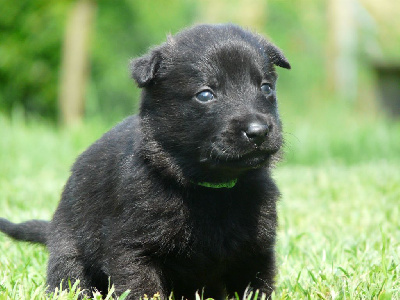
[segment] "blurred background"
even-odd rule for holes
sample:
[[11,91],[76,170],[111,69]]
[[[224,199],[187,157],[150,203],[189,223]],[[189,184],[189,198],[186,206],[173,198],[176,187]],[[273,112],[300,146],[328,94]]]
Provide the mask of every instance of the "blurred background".
[[169,33],[173,34],[189,25],[208,22],[212,23],[233,22],[266,35],[284,51],[292,66],[292,71],[279,70],[280,76],[278,94],[289,146],[302,138],[301,128],[326,124],[339,138],[348,133],[346,128],[355,122],[369,124],[365,128],[366,135],[377,119],[397,124],[400,112],[400,2],[389,0],[309,0],[293,1],[271,0],[230,0],[210,1],[160,0],[144,1],[122,0],[60,0],[56,1],[38,0],[0,1],[0,116],[11,119],[16,116],[25,119],[43,120],[52,126],[81,124],[95,119],[110,126],[127,115],[137,112],[140,92],[130,78],[128,65],[130,59],[143,54],[153,45],[163,42]]

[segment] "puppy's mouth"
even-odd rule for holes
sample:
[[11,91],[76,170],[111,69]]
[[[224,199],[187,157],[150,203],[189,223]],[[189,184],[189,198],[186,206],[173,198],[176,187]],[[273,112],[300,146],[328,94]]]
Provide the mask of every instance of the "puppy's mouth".
[[251,152],[242,155],[234,154],[229,154],[220,150],[217,154],[214,153],[207,157],[202,157],[200,160],[201,163],[206,165],[211,168],[219,168],[237,170],[256,169],[261,168],[267,165],[273,155],[279,151],[279,148],[270,148],[272,149],[262,150],[257,149]]

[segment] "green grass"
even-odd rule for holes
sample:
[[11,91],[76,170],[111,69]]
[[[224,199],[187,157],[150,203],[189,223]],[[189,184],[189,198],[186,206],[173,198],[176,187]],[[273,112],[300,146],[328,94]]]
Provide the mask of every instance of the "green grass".
[[352,166],[325,165],[317,167],[297,166],[288,166],[279,170],[276,177],[281,187],[283,198],[280,204],[280,227],[278,247],[280,270],[277,299],[319,298],[324,299],[393,299],[400,298],[400,212],[399,206],[400,194],[400,165],[379,161]]
[[[279,271],[274,299],[400,299],[400,123],[386,120],[380,117],[363,117],[341,107],[309,114],[307,118],[301,115],[282,116],[285,121],[286,158],[273,172],[282,192],[282,198],[279,204],[280,223],[277,248]],[[91,122],[70,130],[63,130],[40,121],[27,122],[15,115],[11,121],[0,116],[0,216],[19,221],[35,218],[49,219],[55,209],[63,186],[69,174],[69,168],[78,154],[110,127],[98,122]],[[44,247],[15,242],[0,234],[0,299],[76,299],[79,291],[61,292],[50,296],[45,294],[45,282],[47,253]]]

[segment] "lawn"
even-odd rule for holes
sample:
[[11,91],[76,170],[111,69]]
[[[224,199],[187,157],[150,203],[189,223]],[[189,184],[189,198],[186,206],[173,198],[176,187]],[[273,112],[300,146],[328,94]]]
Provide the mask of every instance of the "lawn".
[[[363,117],[340,107],[336,109],[322,110],[309,116],[282,113],[285,121],[286,157],[273,172],[282,192],[279,208],[280,223],[277,248],[279,271],[274,299],[400,299],[400,123],[386,120],[380,116]],[[61,129],[41,121],[26,121],[17,115],[10,120],[0,116],[0,215],[16,222],[33,218],[49,219],[57,204],[60,193],[69,173],[69,168],[78,154],[111,126],[93,120],[73,129]],[[77,292],[63,292],[50,296],[45,295],[45,282],[47,253],[44,247],[22,243],[17,243],[0,234],[0,299],[75,299]]]

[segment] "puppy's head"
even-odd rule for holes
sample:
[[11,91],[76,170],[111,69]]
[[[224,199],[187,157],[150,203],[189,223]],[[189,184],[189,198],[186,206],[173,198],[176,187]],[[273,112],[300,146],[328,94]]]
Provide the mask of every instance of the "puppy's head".
[[290,69],[290,64],[279,49],[260,36],[233,25],[201,25],[185,30],[173,37],[169,37],[166,43],[152,50],[146,55],[131,61],[132,77],[143,90],[140,114],[144,141],[142,154],[155,166],[168,176],[172,176],[182,183],[203,181],[212,182],[221,182],[233,180],[248,170],[266,167],[275,158],[282,145],[281,123],[278,112],[276,94],[276,83],[277,77],[274,65]]

